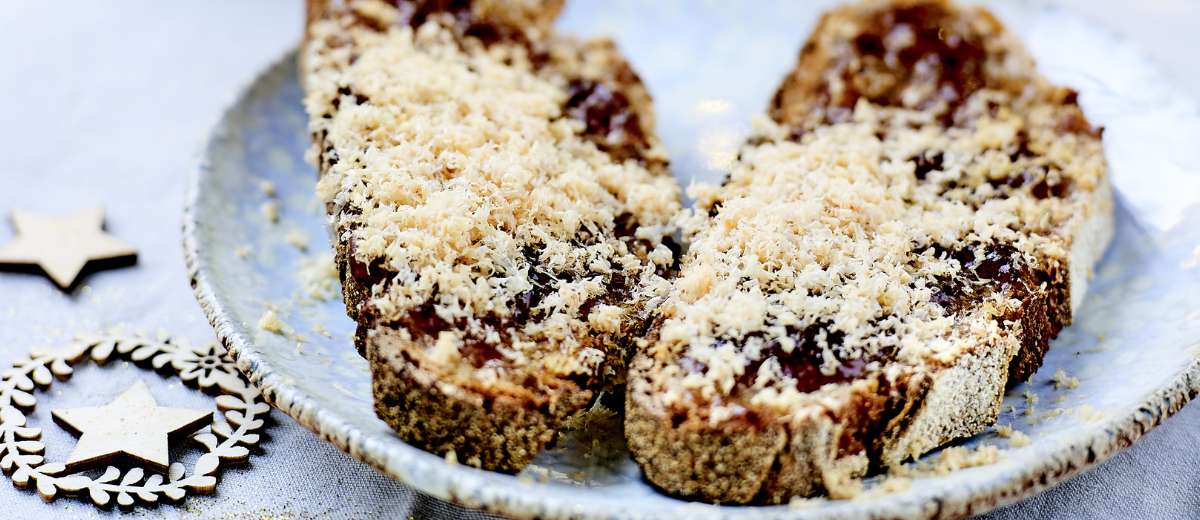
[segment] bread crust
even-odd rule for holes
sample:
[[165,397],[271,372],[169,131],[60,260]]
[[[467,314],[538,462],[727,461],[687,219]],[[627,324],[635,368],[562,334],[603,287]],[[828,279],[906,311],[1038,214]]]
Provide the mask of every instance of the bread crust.
[[590,402],[594,393],[569,382],[542,395],[521,395],[486,393],[453,384],[434,372],[423,369],[405,356],[417,346],[402,344],[406,341],[390,329],[378,329],[367,351],[367,358],[372,367],[372,387],[377,415],[395,429],[400,437],[413,446],[437,454],[454,453],[455,460],[469,465],[506,473],[515,473],[528,464],[554,437],[561,421]]
[[[1086,289],[1086,279],[1112,236],[1112,192],[1106,175],[1092,186],[1070,188],[1072,216],[1063,218],[1050,234],[1057,245],[1036,252],[1033,277],[1041,283],[1009,303],[975,303],[956,316],[956,330],[965,332],[955,350],[915,362],[885,363],[881,369],[804,394],[797,404],[783,411],[755,404],[741,385],[707,400],[695,391],[696,361],[682,362],[661,336],[653,336],[631,363],[626,411],[626,434],[630,449],[649,481],[672,495],[718,503],[783,503],[796,496],[853,497],[860,489],[859,479],[873,469],[893,467],[955,439],[977,434],[996,420],[1007,384],[1028,379],[1040,366],[1050,339],[1070,323]],[[1064,114],[1057,131],[1068,139],[1099,139],[1099,130],[1089,127],[1074,102],[1074,94],[1061,89],[1056,93],[1034,72],[1032,60],[992,16],[981,9],[957,9],[940,0],[870,0],[835,10],[822,19],[772,103],[770,114],[792,141],[807,143],[805,135],[816,129],[862,118],[863,105],[888,107],[910,102],[921,78],[907,70],[888,70],[897,62],[835,52],[845,40],[869,47],[877,44],[854,39],[879,19],[901,19],[915,11],[963,34],[976,34],[983,54],[980,78],[967,78],[963,99],[979,88],[1017,98],[1036,89]],[[720,187],[700,208],[712,217],[723,211]],[[951,108],[940,115],[944,128],[959,124],[961,114],[951,96]],[[754,137],[742,152],[751,162],[757,146],[771,146],[771,138]],[[682,269],[711,260],[710,250],[685,259]],[[890,82],[897,78],[914,83],[909,90]],[[927,109],[937,114],[939,100]],[[659,320],[680,318],[665,314]],[[724,409],[720,415],[708,408]]]

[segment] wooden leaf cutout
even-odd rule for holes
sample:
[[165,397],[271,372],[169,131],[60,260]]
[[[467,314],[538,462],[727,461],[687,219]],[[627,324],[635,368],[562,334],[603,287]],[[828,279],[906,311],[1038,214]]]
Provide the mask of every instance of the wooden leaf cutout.
[[36,398],[32,395],[26,392],[18,390],[14,390],[11,395],[13,403],[19,408],[29,410],[33,408],[36,404]]
[[138,467],[134,467],[129,471],[121,481],[121,486],[130,486],[135,484],[143,478],[144,474],[144,470]]
[[42,388],[48,387],[53,381],[53,377],[49,369],[45,365],[37,366],[32,373],[32,378],[37,385]]
[[216,449],[218,445],[218,441],[216,436],[212,434],[199,434],[194,436],[194,440],[199,443],[207,447],[210,452]]
[[110,495],[98,485],[92,485],[89,489],[90,493],[89,494],[92,501],[98,506],[106,506],[110,500]]
[[238,376],[222,372],[213,371],[210,378],[223,390],[232,394],[236,394],[245,389],[246,387]]
[[126,492],[122,490],[118,495],[117,501],[120,506],[125,507],[130,507],[134,505],[134,501],[133,497]]
[[45,445],[39,441],[34,441],[19,441],[14,443],[18,450],[24,453],[28,453],[39,454],[45,452]]
[[169,486],[162,489],[163,494],[167,496],[170,500],[174,501],[178,501],[182,499],[185,495],[185,491],[181,488],[173,486]]
[[114,340],[107,340],[101,342],[92,348],[91,353],[91,358],[101,365],[106,364],[114,349],[116,341]]
[[111,466],[109,466],[101,477],[97,478],[95,482],[104,483],[110,483],[116,480],[120,477],[120,472],[118,468]]
[[131,359],[136,362],[140,362],[149,358],[159,352],[159,349],[153,346],[143,346],[133,351],[131,355]]
[[242,446],[231,446],[219,452],[220,458],[234,462],[241,462],[246,460],[249,455],[249,450]]
[[194,474],[197,476],[205,476],[214,474],[217,470],[219,466],[219,457],[213,453],[208,453],[201,456],[196,462],[194,469]]
[[43,476],[36,479],[38,492],[42,499],[47,502],[51,502],[56,498],[58,490],[56,483],[56,478]]
[[229,410],[245,410],[248,406],[246,402],[232,395],[220,395],[215,398],[215,401],[220,411],[225,412]]
[[33,381],[23,373],[19,373],[11,378],[17,389],[27,392],[31,391],[35,388]]
[[11,476],[15,487],[22,489],[28,488],[27,487],[33,472],[28,468],[20,468]]
[[56,482],[57,486],[65,493],[77,493],[89,487],[93,482],[87,477],[76,475],[66,477],[57,479]]
[[181,483],[186,487],[193,490],[195,493],[206,494],[211,493],[215,488],[217,482],[215,477],[209,476],[194,476]]
[[65,359],[60,357],[55,359],[50,366],[50,371],[60,380],[67,380],[73,373],[73,368],[67,363]]
[[172,361],[174,354],[170,353],[165,353],[157,355],[153,358],[151,362],[152,366],[156,369],[161,369],[168,363]]
[[223,422],[214,422],[210,428],[215,435],[222,439],[227,439],[233,436],[233,431],[229,423]]
[[43,474],[53,476],[58,476],[65,472],[66,469],[65,464],[58,462],[54,462],[45,464],[36,469]]
[[174,482],[183,478],[186,474],[186,469],[184,465],[177,462],[170,465],[168,471],[168,478],[170,482]]
[[137,497],[143,501],[151,504],[157,502],[158,496],[154,493],[145,488],[140,488],[140,490],[136,491]]
[[20,411],[13,407],[9,406],[0,407],[0,420],[6,425],[10,425],[18,427],[25,425],[26,421],[25,416]]

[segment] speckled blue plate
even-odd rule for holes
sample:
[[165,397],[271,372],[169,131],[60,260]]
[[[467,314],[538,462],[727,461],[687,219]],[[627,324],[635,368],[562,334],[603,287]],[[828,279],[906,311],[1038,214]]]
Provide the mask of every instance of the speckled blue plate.
[[[966,441],[964,445],[995,444],[1006,451],[998,463],[917,481],[906,491],[853,501],[804,501],[803,507],[721,507],[683,502],[661,495],[647,485],[624,449],[619,429],[575,432],[517,477],[455,465],[403,443],[372,411],[369,365],[355,353],[350,336],[355,325],[346,317],[336,287],[314,287],[313,270],[330,256],[322,208],[313,195],[316,171],[302,159],[310,143],[293,54],[263,72],[226,112],[207,143],[193,177],[185,221],[185,252],[198,299],[241,368],[275,405],[336,446],[387,474],[433,496],[519,518],[946,518],[982,512],[1017,500],[1079,473],[1129,446],[1198,393],[1200,342],[1200,212],[1191,211],[1198,197],[1200,120],[1195,108],[1129,45],[1074,17],[1021,2],[988,4],[1025,40],[1047,77],[1080,90],[1080,101],[1092,121],[1106,126],[1105,145],[1119,201],[1115,242],[1095,272],[1092,288],[1073,325],[1053,342],[1042,369],[1030,383],[1012,388],[998,423],[1027,433],[1031,444],[1017,448],[991,430]],[[762,111],[826,2],[609,2],[590,0],[570,3],[559,26],[584,35],[606,34],[614,37],[655,96],[660,130],[681,183],[719,180],[754,112]],[[269,309],[284,323],[283,335],[262,331],[257,323]],[[1056,387],[1049,381],[1058,367],[1080,382],[1077,388]],[[604,434],[609,448],[596,452],[578,438]],[[1032,412],[1022,394],[1027,391],[1040,397]]]

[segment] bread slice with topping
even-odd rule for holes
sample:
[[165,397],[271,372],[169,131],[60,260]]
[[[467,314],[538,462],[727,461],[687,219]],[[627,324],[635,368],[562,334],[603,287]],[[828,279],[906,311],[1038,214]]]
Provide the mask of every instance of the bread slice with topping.
[[309,0],[307,37],[300,61],[314,145],[310,159],[319,166],[318,193],[327,203],[348,314],[359,323],[355,343],[371,364],[376,412],[408,443],[476,467],[506,472],[517,472],[553,439],[558,423],[624,376],[632,339],[643,335],[649,311],[664,299],[670,284],[663,278],[676,262],[679,248],[670,240],[670,218],[680,210],[680,189],[668,170],[665,154],[655,134],[650,98],[639,79],[609,40],[581,41],[555,33],[550,26],[562,3],[554,0],[396,1],[368,0]]
[[982,8],[957,7],[940,0],[870,0],[826,13],[802,50],[797,67],[786,79],[722,185],[696,188],[697,207],[684,226],[692,242],[659,316],[630,366],[625,437],[648,480],[669,493],[721,503],[781,503],[795,496],[852,497],[869,470],[894,466],[952,440],[978,433],[995,421],[1007,382],[1027,379],[1039,366],[1049,340],[1070,322],[1086,291],[1087,277],[1112,235],[1112,201],[1099,130],[1086,121],[1072,91],[1048,84],[1019,42]]

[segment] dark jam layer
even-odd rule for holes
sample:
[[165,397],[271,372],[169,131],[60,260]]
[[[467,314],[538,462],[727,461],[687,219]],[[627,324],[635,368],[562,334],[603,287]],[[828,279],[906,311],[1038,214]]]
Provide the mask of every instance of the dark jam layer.
[[[950,251],[934,246],[934,255],[938,257],[947,256],[958,261],[961,267],[958,277],[942,279],[934,288],[933,301],[951,313],[961,313],[967,311],[983,299],[997,292],[1022,301],[1038,286],[1035,273],[1021,258],[1020,254],[1013,246],[1006,244],[972,244],[963,249]],[[976,251],[982,247],[982,258],[977,258]]]
[[[1060,172],[1052,175],[1051,169],[1029,160],[1024,167],[1008,177],[999,179],[991,179],[987,181],[995,190],[994,198],[1003,199],[1008,197],[1018,190],[1023,190],[1038,199],[1063,198],[1067,196],[1072,185],[1071,179]],[[911,158],[915,165],[915,175],[918,181],[924,182],[931,172],[943,170],[944,154],[937,150],[928,150]],[[1029,136],[1024,130],[1017,132],[1016,141],[1005,150],[1011,161],[1015,163],[1022,159],[1036,159],[1043,156],[1029,149]],[[944,188],[953,189],[959,186],[956,181],[948,181]],[[1089,131],[1095,131],[1097,136],[1103,130],[1089,127]],[[1079,112],[1076,108],[1068,113]]]
[[[869,362],[887,359],[890,355],[884,352],[865,358],[850,359],[837,356],[840,364],[831,374],[822,373],[820,368],[823,363],[823,351],[818,340],[822,336],[835,353],[844,340],[844,334],[840,332],[830,332],[827,325],[814,325],[802,328],[786,327],[786,337],[794,341],[794,348],[789,352],[784,349],[779,338],[769,340],[760,359],[754,360],[747,359],[743,374],[736,379],[739,388],[748,388],[754,385],[760,368],[770,360],[774,359],[778,363],[782,376],[796,380],[798,392],[812,392],[827,384],[849,381],[862,376]],[[680,359],[680,365],[690,373],[704,374],[707,370],[707,365],[688,357]],[[755,333],[740,339],[725,338],[718,341],[717,348],[733,343],[738,350],[743,350],[746,342],[753,338],[763,338],[765,334]]]
[[[1003,322],[1020,322],[1022,347],[1010,363],[1009,382],[1026,381],[1040,367],[1050,342],[1070,320],[1069,309],[1069,281],[1057,265],[1048,265],[1035,268],[1026,263],[1016,249],[1008,244],[974,244],[962,250],[948,252],[935,247],[935,254],[940,255],[944,253],[959,261],[962,267],[958,278],[941,280],[934,287],[933,301],[943,307],[948,313],[957,314],[969,312],[985,298],[998,293],[1019,301],[1018,306],[999,318]],[[982,255],[977,258],[975,252],[983,247]]]
[[[948,250],[934,246],[935,256],[957,259],[961,267],[958,277],[941,279],[934,287],[933,302],[941,306],[950,314],[965,314],[971,312],[986,297],[999,293],[1022,302],[1021,306],[1002,319],[1022,322],[1023,351],[1010,365],[1010,374],[1018,380],[1026,380],[1039,366],[1050,339],[1056,336],[1061,327],[1066,307],[1067,292],[1042,289],[1063,287],[1063,281],[1056,279],[1057,273],[1050,269],[1032,269],[1013,246],[1006,244],[974,244],[960,250]],[[835,353],[844,342],[844,333],[831,331],[827,323],[801,328],[787,326],[786,335],[796,346],[787,353],[778,338],[769,340],[760,359],[746,361],[745,370],[736,382],[739,388],[753,387],[760,368],[772,358],[778,362],[783,376],[796,380],[799,392],[812,392],[827,384],[851,381],[866,375],[866,367],[873,362],[887,363],[893,358],[894,350],[885,347],[875,354],[852,359],[836,353],[840,366],[831,374],[821,373],[823,351],[818,340],[821,336]],[[689,373],[704,374],[708,369],[706,365],[688,356],[678,362]],[[716,347],[732,343],[740,352],[751,338],[765,338],[763,333],[755,333],[742,339],[722,338]],[[976,259],[976,251],[981,248],[982,256]]]
[[623,94],[614,91],[602,83],[584,79],[578,79],[571,82],[567,89],[568,99],[564,107],[566,114],[585,123],[586,128],[582,135],[586,139],[596,144],[598,148],[610,154],[616,162],[622,162],[627,159],[644,160],[644,154],[648,148],[648,141],[638,115],[629,101]]
[[[954,109],[976,91],[986,86],[985,65],[987,54],[980,36],[972,31],[961,31],[964,21],[962,15],[951,11],[941,2],[918,2],[875,13],[864,21],[862,32],[852,42],[860,59],[862,70],[843,70],[843,77],[846,89],[836,106],[852,109],[859,98],[866,98],[873,103],[884,106],[903,106],[902,93],[913,83],[931,85],[939,98],[949,103],[950,108],[945,115],[948,127]],[[907,46],[887,45],[889,39],[893,41],[911,40],[912,44]]]
[[[527,43],[523,29],[500,23],[475,19],[472,13],[471,0],[387,0],[400,11],[401,17],[400,24],[418,28],[433,16],[443,13],[449,13],[455,21],[455,29],[459,35],[477,38],[486,45],[504,42]],[[386,30],[386,27],[371,27],[376,30]]]
[[[516,296],[511,304],[512,314],[506,318],[491,314],[474,318],[478,328],[472,329],[467,320],[447,321],[437,315],[431,304],[423,304],[408,312],[401,321],[384,324],[393,327],[405,327],[416,337],[425,338],[431,345],[441,331],[462,330],[467,332],[461,354],[477,369],[491,362],[503,363],[504,358],[495,345],[511,345],[510,329],[520,330],[528,324],[546,318],[538,308],[548,295],[558,292],[559,284],[572,282],[585,278],[601,277],[606,291],[590,298],[581,305],[578,316],[584,320],[597,305],[626,306],[632,299],[638,283],[637,279],[618,272],[603,275],[598,273],[585,273],[581,276],[570,272],[556,273],[545,268],[540,261],[540,248],[522,247],[524,260],[529,267],[529,280],[533,288]],[[397,274],[387,269],[383,258],[377,258],[368,265],[354,259],[354,245],[348,254],[350,273],[369,292],[372,286],[383,283],[384,291]],[[616,220],[614,234],[626,242],[631,250],[640,250],[643,254],[653,247],[650,241],[632,238],[637,227],[631,215],[625,214]],[[681,248],[668,237],[663,242],[673,253],[675,260],[671,266],[659,266],[656,272],[659,276],[672,277],[677,273]],[[581,232],[573,242],[579,247],[593,244],[597,239],[588,233]],[[490,343],[484,340],[491,333],[498,334],[500,342]],[[639,337],[643,331],[637,329],[624,332],[630,337]],[[437,301],[436,293],[429,301]]]

